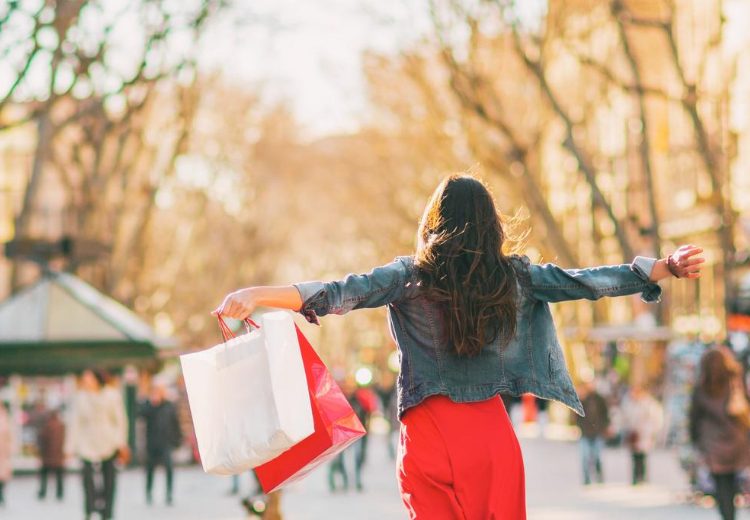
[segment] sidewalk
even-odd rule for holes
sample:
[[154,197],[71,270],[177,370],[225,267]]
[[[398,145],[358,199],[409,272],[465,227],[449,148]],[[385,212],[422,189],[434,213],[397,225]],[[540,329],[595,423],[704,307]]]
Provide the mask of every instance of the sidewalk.
[[[604,450],[605,485],[581,486],[577,443],[523,438],[522,443],[526,465],[528,520],[714,520],[719,517],[715,511],[680,503],[681,494],[685,489],[683,475],[672,453],[661,451],[653,454],[649,461],[650,484],[634,488],[628,484],[629,458],[625,450]],[[404,520],[406,516],[397,491],[394,463],[388,458],[383,437],[374,434],[370,440],[368,462],[364,476],[364,492],[352,491],[331,494],[328,490],[326,468],[319,470],[303,481],[290,486],[284,492],[282,503],[285,520],[353,519],[360,520]],[[144,475],[138,469],[120,474],[115,519],[120,520],[241,520],[246,518],[239,504],[239,498],[227,495],[231,485],[229,478],[206,475],[197,467],[179,469],[175,477],[175,506],[169,507],[163,504],[163,474],[157,473],[155,484],[155,505],[146,506],[144,496]],[[36,478],[20,476],[9,483],[7,491],[8,504],[0,512],[1,520],[79,520],[83,518],[81,488],[78,475],[68,475],[65,499],[61,504],[49,499],[43,504],[36,500]],[[744,509],[738,516],[738,520],[750,520],[750,511]],[[250,485],[249,478],[244,478],[242,484],[246,491]]]
[[[687,520],[714,520],[720,518],[714,510],[683,503],[687,487],[684,475],[674,455],[668,451],[657,451],[649,456],[648,465],[649,483],[635,487],[630,485],[630,456],[626,449],[605,449],[603,456],[605,483],[585,487],[581,485],[578,446],[576,442],[556,442],[534,439],[522,439],[526,468],[528,515],[530,520],[660,520],[672,519]],[[738,513],[738,519],[750,519],[750,512],[745,510]]]

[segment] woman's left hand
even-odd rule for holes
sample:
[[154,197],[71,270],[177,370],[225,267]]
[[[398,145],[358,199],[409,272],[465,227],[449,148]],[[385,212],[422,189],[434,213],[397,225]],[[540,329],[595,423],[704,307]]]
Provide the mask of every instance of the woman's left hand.
[[655,282],[673,276],[680,278],[686,278],[690,279],[699,278],[702,265],[705,261],[702,248],[692,245],[683,245],[668,257],[657,261],[651,273],[650,280]]
[[668,258],[668,264],[671,266],[670,271],[673,276],[680,278],[696,278],[700,277],[700,272],[702,265],[705,261],[705,257],[702,255],[703,249],[697,246],[691,245],[682,245]]
[[220,306],[211,313],[214,315],[227,317],[240,320],[243,320],[252,314],[258,305],[255,297],[255,293],[252,288],[245,288],[231,293],[226,296]]

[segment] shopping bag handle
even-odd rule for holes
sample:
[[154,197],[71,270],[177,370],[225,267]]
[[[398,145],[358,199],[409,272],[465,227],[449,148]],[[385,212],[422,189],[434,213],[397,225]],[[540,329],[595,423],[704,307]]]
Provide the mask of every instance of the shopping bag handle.
[[[221,329],[222,336],[225,342],[235,337],[234,333],[231,329],[226,323],[221,315],[217,315],[220,331]],[[258,329],[261,327],[258,324],[248,317],[243,320],[247,333],[251,332],[251,327]]]

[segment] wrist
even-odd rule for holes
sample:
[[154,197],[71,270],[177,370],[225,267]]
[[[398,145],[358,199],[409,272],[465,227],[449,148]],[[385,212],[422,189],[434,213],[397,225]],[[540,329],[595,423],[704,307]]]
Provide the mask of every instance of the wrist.
[[295,310],[299,310],[302,304],[301,297],[298,289],[293,286],[254,286],[245,288],[240,291],[243,299],[244,303],[254,310],[257,307],[268,307]]
[[248,302],[256,306],[267,304],[267,302],[264,302],[262,287],[250,287],[245,289]]
[[667,259],[666,265],[671,275],[677,278],[681,278],[681,277],[677,269],[677,266],[672,256],[670,255]]
[[654,265],[653,269],[649,278],[653,282],[657,282],[663,279],[670,277],[672,275],[668,266],[668,258],[664,258],[656,261]]

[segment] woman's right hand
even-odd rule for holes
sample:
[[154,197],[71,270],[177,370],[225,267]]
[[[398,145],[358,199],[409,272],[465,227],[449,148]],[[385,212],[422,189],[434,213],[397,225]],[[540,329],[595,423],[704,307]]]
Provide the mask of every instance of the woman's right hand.
[[298,311],[303,304],[299,291],[293,286],[258,286],[238,290],[227,295],[221,305],[211,313],[216,316],[223,316],[239,320],[243,320],[255,312],[256,308],[261,306],[293,310]]
[[239,320],[243,320],[251,315],[255,310],[258,305],[255,288],[249,287],[231,293],[226,296],[221,304],[211,313],[216,316],[222,316],[232,318]]

